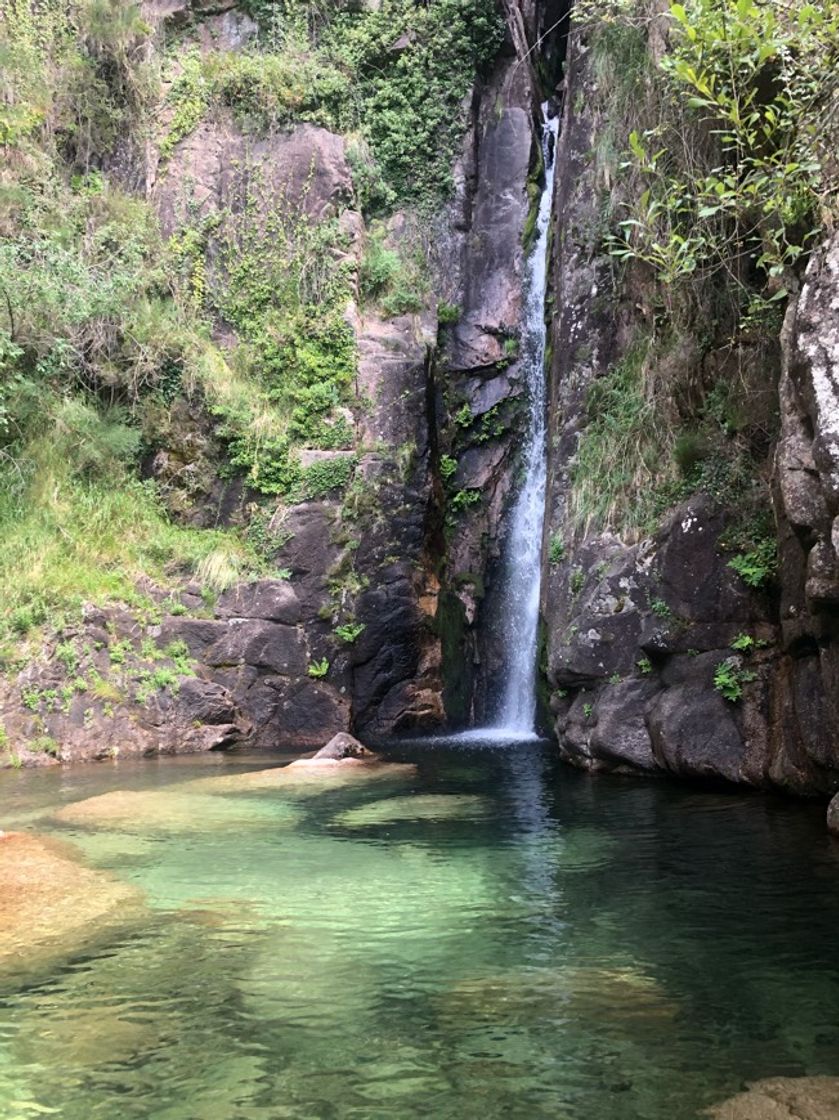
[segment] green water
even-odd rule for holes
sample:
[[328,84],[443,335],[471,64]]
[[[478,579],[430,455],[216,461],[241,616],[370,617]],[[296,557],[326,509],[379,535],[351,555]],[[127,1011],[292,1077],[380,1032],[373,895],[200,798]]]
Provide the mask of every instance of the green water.
[[[0,1118],[14,1120],[56,1115],[65,1120],[395,1120],[428,1117],[443,1120],[687,1120],[755,1078],[839,1073],[839,849],[825,836],[822,807],[732,793],[705,793],[670,784],[587,777],[554,764],[549,747],[518,744],[508,749],[403,747],[397,757],[417,762],[418,772],[363,785],[214,794],[192,791],[191,780],[266,766],[266,760],[215,757],[0,774],[1,826],[30,828],[72,840],[94,866],[110,869],[145,892],[150,910],[132,927],[31,977],[6,980],[0,992]],[[70,827],[51,817],[56,807],[113,789],[154,790],[179,812],[175,826]]]

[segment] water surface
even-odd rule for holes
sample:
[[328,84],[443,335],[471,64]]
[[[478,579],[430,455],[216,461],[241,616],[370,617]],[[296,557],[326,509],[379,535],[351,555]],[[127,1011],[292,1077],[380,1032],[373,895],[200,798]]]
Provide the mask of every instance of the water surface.
[[[150,909],[134,926],[33,976],[6,978],[0,991],[0,1117],[10,1120],[56,1115],[65,1120],[410,1120],[424,1116],[438,1120],[688,1120],[751,1080],[772,1075],[839,1074],[839,850],[824,833],[822,807],[736,793],[706,793],[664,783],[583,776],[554,763],[550,746],[521,742],[506,747],[475,744],[403,746],[391,754],[417,764],[416,774],[348,786],[209,793],[194,780],[264,767],[267,758],[192,758],[0,774],[0,826],[33,828],[75,842],[92,864],[113,871],[145,892]],[[53,816],[59,806],[116,789],[146,792],[172,809],[172,821],[78,826]]]

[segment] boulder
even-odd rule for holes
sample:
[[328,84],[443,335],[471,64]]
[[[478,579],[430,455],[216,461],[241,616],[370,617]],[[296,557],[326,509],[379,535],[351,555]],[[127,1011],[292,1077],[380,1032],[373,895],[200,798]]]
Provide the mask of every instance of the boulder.
[[319,750],[314,756],[314,760],[342,760],[350,758],[368,758],[375,757],[372,752],[351,735],[345,732],[340,732],[333,736],[326,745]]

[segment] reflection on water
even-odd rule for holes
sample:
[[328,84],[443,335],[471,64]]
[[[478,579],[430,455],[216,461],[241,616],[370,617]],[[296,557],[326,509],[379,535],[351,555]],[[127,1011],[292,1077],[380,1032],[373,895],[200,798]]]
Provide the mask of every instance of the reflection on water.
[[0,775],[1,826],[23,826],[73,842],[89,862],[145,892],[146,908],[133,924],[67,953],[35,976],[4,978],[0,990],[0,1116],[164,1120],[496,1120],[688,1120],[751,1080],[774,1075],[839,1074],[839,862],[818,808],[733,793],[705,794],[661,783],[587,777],[554,765],[549,748],[537,743],[486,746],[402,745],[392,757],[415,763],[369,781],[299,788],[245,777],[266,765],[265,759],[196,759]]

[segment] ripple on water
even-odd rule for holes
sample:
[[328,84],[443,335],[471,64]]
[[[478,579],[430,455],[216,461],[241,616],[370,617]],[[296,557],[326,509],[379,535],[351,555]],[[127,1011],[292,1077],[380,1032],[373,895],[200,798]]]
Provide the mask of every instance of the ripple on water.
[[[69,935],[38,978],[17,977],[0,995],[0,1117],[27,1120],[55,1113],[63,1120],[197,1120],[696,1120],[704,1109],[737,1094],[748,1080],[839,1073],[839,967],[834,946],[839,914],[839,867],[823,836],[819,811],[747,797],[703,798],[663,784],[602,780],[554,769],[542,746],[522,744],[500,750],[413,746],[402,755],[414,765],[379,778],[291,781],[259,761],[248,771],[179,760],[175,783],[164,767],[84,769],[50,802],[43,789],[56,778],[15,775],[15,812],[41,812],[40,828],[81,842],[94,878],[107,866],[148,902],[139,922],[77,945]],[[36,932],[47,911],[28,918]]]

